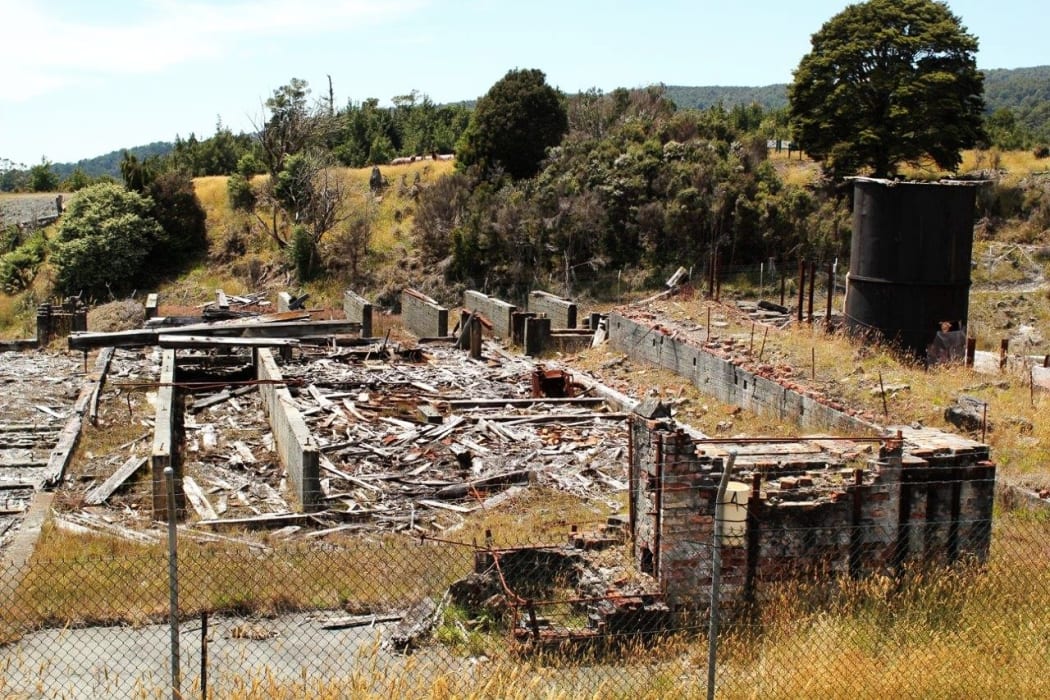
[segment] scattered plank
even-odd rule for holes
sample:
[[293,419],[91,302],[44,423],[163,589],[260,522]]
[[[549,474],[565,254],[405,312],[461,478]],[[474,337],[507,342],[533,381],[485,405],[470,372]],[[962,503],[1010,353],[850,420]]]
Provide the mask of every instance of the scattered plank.
[[361,615],[338,618],[331,619],[322,625],[322,629],[329,630],[335,630],[371,626],[378,624],[394,622],[399,622],[404,619],[404,614],[390,614],[382,615],[373,614],[369,615]]
[[132,456],[128,460],[100,485],[87,494],[84,501],[85,505],[99,505],[105,502],[129,478],[148,461],[147,457]]
[[191,476],[184,476],[182,480],[184,493],[192,506],[202,520],[217,520],[218,516],[212,507],[203,491]]
[[302,525],[316,522],[316,514],[294,513],[274,513],[251,517],[199,520],[196,526],[217,528],[222,527],[241,527],[249,529],[274,529],[292,525]]

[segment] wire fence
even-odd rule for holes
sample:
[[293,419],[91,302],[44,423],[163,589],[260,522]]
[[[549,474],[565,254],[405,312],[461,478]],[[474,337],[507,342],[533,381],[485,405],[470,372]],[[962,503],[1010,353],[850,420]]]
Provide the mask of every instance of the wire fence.
[[[403,534],[312,539],[308,544],[284,545],[274,536],[252,546],[204,545],[178,534],[176,614],[173,618],[168,551],[91,539],[78,556],[44,561],[36,556],[22,570],[8,571],[0,585],[0,696],[9,697],[739,697],[1050,697],[1050,520],[1041,511],[1013,510],[996,515],[988,557],[961,557],[953,564],[914,557],[862,575],[820,566],[820,548],[829,542],[827,527],[780,535],[805,550],[780,553],[796,562],[810,556],[814,565],[759,579],[748,596],[733,577],[723,577],[718,595],[720,616],[713,666],[709,670],[710,586],[699,585],[695,605],[667,606],[658,583],[638,570],[630,543],[616,522],[597,534],[574,533],[564,542],[498,542],[498,532],[481,543]],[[858,547],[880,535],[870,527],[838,529],[841,546]],[[912,542],[935,542],[944,532],[911,527]],[[745,555],[731,542],[720,549],[724,566]]]

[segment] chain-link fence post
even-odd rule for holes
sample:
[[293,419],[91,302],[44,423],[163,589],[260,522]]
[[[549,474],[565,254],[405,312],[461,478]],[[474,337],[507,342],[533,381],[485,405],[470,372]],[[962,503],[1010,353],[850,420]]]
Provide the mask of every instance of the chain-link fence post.
[[182,697],[181,692],[179,635],[178,578],[177,543],[177,516],[173,468],[169,466],[164,468],[164,473],[167,490],[168,536],[170,607],[171,649],[171,680],[172,696],[173,700],[178,700]]
[[707,695],[708,700],[714,700],[717,656],[717,639],[719,624],[719,608],[721,577],[721,551],[724,528],[724,516],[720,510],[737,454],[736,450],[730,450],[719,483],[715,502],[714,537],[712,552],[712,563],[710,613],[708,646]]

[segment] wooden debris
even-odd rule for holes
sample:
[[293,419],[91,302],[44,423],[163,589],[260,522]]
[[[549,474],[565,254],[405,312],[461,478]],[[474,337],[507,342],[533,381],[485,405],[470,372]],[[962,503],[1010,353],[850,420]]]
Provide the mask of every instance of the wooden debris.
[[219,517],[208,501],[206,496],[201,488],[191,476],[184,476],[182,480],[183,490],[188,500],[195,511],[202,520],[217,520]]
[[335,630],[362,627],[365,626],[371,627],[380,624],[394,622],[399,622],[404,619],[404,614],[387,614],[383,615],[375,614],[369,615],[359,615],[336,618],[329,620],[322,625],[322,629],[329,630]]
[[128,460],[100,485],[87,494],[84,501],[85,505],[99,505],[106,501],[129,478],[148,461],[147,457],[132,456]]

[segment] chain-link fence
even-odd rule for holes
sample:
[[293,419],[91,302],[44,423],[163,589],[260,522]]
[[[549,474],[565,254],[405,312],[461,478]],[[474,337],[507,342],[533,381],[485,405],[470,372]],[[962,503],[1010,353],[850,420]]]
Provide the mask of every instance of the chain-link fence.
[[[168,552],[94,538],[80,543],[77,556],[47,561],[36,557],[21,570],[7,572],[0,586],[0,693],[5,697],[170,697],[174,678],[182,697],[704,697],[708,694],[708,605],[670,608],[651,579],[638,571],[621,522],[615,520],[600,533],[574,532],[568,542],[500,542],[498,531],[481,542],[403,534],[314,537],[290,546],[274,535],[249,544],[201,544],[181,530],[177,560],[177,625],[173,634]],[[741,591],[737,581],[723,579],[713,692],[718,697],[1050,697],[1050,522],[1043,512],[1013,510],[996,515],[988,559],[961,556],[951,565],[939,557],[887,562],[884,570],[862,576],[820,567],[816,549],[813,563]],[[912,525],[908,537],[937,551],[944,527]],[[837,535],[845,547],[862,546],[872,533],[843,528]],[[823,527],[784,540],[828,543]],[[730,561],[742,549],[728,545],[719,552]],[[959,527],[955,532],[979,532],[981,527]]]

